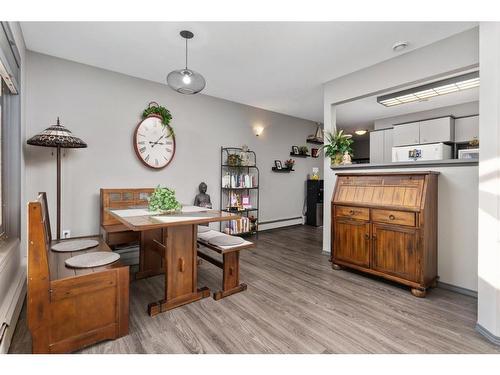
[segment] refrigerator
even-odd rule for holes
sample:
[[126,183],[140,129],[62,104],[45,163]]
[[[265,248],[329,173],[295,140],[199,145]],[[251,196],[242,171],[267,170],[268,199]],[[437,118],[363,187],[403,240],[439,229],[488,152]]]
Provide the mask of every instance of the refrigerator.
[[452,146],[441,143],[435,143],[431,144],[392,147],[392,162],[424,161],[435,160],[443,160],[452,158]]

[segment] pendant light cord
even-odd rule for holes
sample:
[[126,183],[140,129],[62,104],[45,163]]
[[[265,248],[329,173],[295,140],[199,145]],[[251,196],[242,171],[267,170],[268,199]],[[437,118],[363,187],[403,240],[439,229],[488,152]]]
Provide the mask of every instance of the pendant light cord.
[[186,61],[185,68],[187,71],[188,67],[187,69],[188,63],[188,47],[187,49],[188,40],[189,39],[185,38],[186,46],[185,59]]

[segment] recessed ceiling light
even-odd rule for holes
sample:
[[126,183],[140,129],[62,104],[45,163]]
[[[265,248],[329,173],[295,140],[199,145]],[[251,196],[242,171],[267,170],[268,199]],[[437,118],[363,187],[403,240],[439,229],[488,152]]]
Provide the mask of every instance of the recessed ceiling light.
[[393,51],[395,52],[399,52],[403,50],[407,47],[409,43],[406,41],[398,41],[400,42],[396,42],[392,47]]
[[360,130],[356,130],[355,133],[356,134],[360,136],[361,136],[367,133],[367,130],[363,129],[358,129]]
[[474,72],[459,76],[454,77],[413,88],[390,94],[377,97],[377,102],[387,107],[408,103],[428,100],[429,98],[466,90],[480,86],[479,72]]

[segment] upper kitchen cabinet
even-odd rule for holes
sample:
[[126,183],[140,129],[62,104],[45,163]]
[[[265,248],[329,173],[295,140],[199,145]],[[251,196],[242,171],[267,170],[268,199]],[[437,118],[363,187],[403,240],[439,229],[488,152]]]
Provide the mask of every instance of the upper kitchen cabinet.
[[454,142],[454,119],[451,117],[443,117],[434,119],[422,121],[419,122],[420,132],[420,144],[434,143],[443,142]]
[[401,146],[445,142],[454,142],[454,119],[448,116],[434,119],[402,124],[394,126],[393,141],[394,146]]
[[479,140],[479,115],[474,116],[470,116],[461,118],[457,118],[455,121],[455,142],[459,143],[462,142],[469,142],[473,140]]
[[394,126],[393,135],[393,146],[400,146],[411,145],[420,143],[420,133],[419,122],[415,122],[411,123],[403,124]]

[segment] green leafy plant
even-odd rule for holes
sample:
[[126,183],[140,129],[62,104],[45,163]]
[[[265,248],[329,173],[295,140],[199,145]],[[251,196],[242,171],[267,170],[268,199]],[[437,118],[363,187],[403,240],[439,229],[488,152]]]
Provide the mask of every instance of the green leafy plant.
[[227,158],[227,163],[230,167],[231,166],[237,167],[242,165],[242,159],[240,155],[238,154],[229,154]]
[[169,131],[169,133],[167,137],[169,137],[174,134],[173,128],[170,126],[170,122],[172,118],[170,111],[166,108],[162,106],[158,105],[158,103],[153,102],[149,104],[148,108],[145,109],[142,114],[142,118],[144,119],[152,115],[157,115],[161,117],[162,121],[162,125],[168,127]]
[[342,157],[345,152],[352,156],[353,151],[351,146],[353,142],[350,135],[345,135],[342,129],[338,131],[332,132],[326,132],[326,143],[322,146],[321,146],[320,150],[324,150],[325,155],[331,158],[333,164],[338,164],[342,161]]
[[293,169],[294,163],[295,165],[295,160],[293,159],[289,159],[285,161],[285,167],[288,169]]
[[181,204],[177,200],[175,196],[175,191],[166,187],[161,187],[158,185],[148,199],[149,205],[149,210],[154,211],[177,211],[181,209]]
[[300,155],[307,155],[309,150],[307,146],[299,146],[298,150]]

